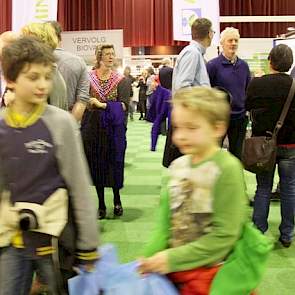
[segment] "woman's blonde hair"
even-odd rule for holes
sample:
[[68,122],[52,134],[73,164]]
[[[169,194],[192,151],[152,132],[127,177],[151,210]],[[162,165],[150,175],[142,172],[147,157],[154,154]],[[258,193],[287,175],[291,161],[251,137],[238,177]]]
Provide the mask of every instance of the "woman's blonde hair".
[[180,105],[187,109],[196,113],[199,113],[203,116],[208,120],[210,124],[215,125],[217,122],[222,121],[228,124],[229,120],[230,112],[230,107],[229,103],[226,98],[226,94],[221,91],[212,88],[196,86],[197,87],[183,88],[176,91],[173,97],[172,102],[172,106]]
[[58,38],[54,29],[51,24],[47,23],[29,23],[21,29],[21,34],[25,36],[33,36],[37,37],[40,41],[46,44],[52,48],[53,49],[55,49],[58,45]]

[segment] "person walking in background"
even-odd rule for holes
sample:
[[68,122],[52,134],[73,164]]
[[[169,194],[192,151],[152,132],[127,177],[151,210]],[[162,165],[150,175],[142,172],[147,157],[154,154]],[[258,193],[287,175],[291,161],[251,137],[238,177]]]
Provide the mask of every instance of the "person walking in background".
[[57,67],[64,79],[67,89],[67,96],[69,107],[69,109],[77,121],[81,121],[84,112],[87,104],[89,100],[89,86],[90,84],[88,76],[88,72],[86,64],[84,60],[80,57],[65,50],[61,48],[62,38],[61,40],[62,29],[61,25],[55,21],[50,21],[49,24],[54,28],[56,35],[58,39],[58,45],[54,52],[57,57]]
[[[210,86],[210,83],[203,55],[205,54],[206,50],[211,44],[214,34],[211,21],[205,18],[198,18],[193,23],[191,28],[192,42],[182,50],[177,58],[173,71],[172,84],[172,95],[177,90],[184,87],[201,86]],[[172,130],[171,127],[168,131],[163,158],[163,166],[168,167],[172,161],[181,155],[181,153],[177,147],[172,143]]]
[[[292,83],[292,77],[286,73],[290,68],[293,62],[293,56],[291,48],[283,44],[275,46],[271,51],[268,58],[269,62],[270,73],[258,78],[254,78],[250,83],[247,91],[246,106],[246,110],[251,113],[252,123],[252,132],[253,136],[265,136],[273,132],[275,126],[287,97]],[[281,222],[279,228],[280,233],[279,240],[284,247],[289,247],[292,242],[294,227],[295,193],[295,101],[294,97],[283,125],[278,133],[277,142],[277,161],[280,180],[281,212]],[[257,186],[254,201],[253,222],[263,233],[267,231],[271,192],[273,185],[275,166],[271,172],[256,173]]]
[[[155,74],[154,69],[152,66],[147,68],[147,75],[146,84],[147,88],[146,93],[146,105],[147,113],[149,109],[151,104],[152,104],[152,100],[151,102],[153,91],[153,86],[152,84],[155,78]],[[146,112],[144,120],[145,119],[146,119],[147,114]]]
[[[173,68],[169,65],[171,64],[170,59],[166,58],[162,60],[162,66],[159,71],[159,79],[161,87],[171,91],[172,89],[172,82]],[[167,135],[167,120],[163,120],[161,124],[161,134],[163,135]]]
[[147,107],[146,109],[147,99],[146,95],[147,87],[146,83],[147,75],[147,71],[145,70],[143,70],[142,74],[139,78],[139,81],[137,86],[139,89],[139,100],[138,109],[140,113],[139,121],[140,120],[144,120],[147,114]]
[[169,65],[171,64],[170,59],[166,58],[162,60],[162,66],[159,71],[159,79],[161,86],[169,90],[172,90],[172,82],[173,68]]
[[156,151],[156,147],[158,139],[158,137],[162,130],[162,125],[167,121],[170,126],[171,104],[171,90],[165,88],[160,85],[158,80],[156,78],[153,83],[153,88],[154,88],[152,96],[153,96],[152,103],[149,110],[147,117],[147,121],[154,123],[151,130],[151,151]]
[[132,85],[135,80],[135,79],[131,74],[131,68],[128,66],[126,66],[123,74],[130,87],[129,91],[130,93],[129,103],[129,107],[128,112],[130,120],[133,120],[134,106],[131,100],[133,96],[133,90]]
[[132,97],[130,99],[130,103],[132,110],[131,108],[132,113],[130,113],[130,119],[133,120],[134,120],[134,112],[137,111],[138,111],[139,95],[139,88],[137,87],[139,83],[139,77],[137,76],[132,84]]
[[124,164],[126,145],[126,114],[128,110],[130,95],[130,84],[122,75],[112,69],[115,57],[114,45],[110,44],[104,44],[97,47],[95,52],[96,58],[96,63],[95,67],[90,73],[90,97],[89,104],[84,113],[81,123],[81,129],[84,147],[91,173],[92,179],[97,191],[99,202],[98,218],[103,220],[106,216],[106,207],[104,195],[104,187],[111,187],[113,191],[114,215],[119,216],[123,215],[123,209],[120,196],[120,190],[123,186],[124,178]]
[[[26,25],[21,29],[21,36],[33,36],[37,38],[42,42],[46,44],[51,47],[54,52],[58,44],[58,39],[55,32],[54,28],[48,23],[30,23]],[[68,111],[69,107],[67,95],[67,89],[64,78],[59,71],[56,64],[55,64],[53,80],[53,86],[48,98],[48,103],[64,110]]]
[[228,27],[223,31],[221,33],[220,38],[220,42],[222,49],[222,53],[217,57],[209,61],[206,65],[212,87],[221,87],[228,91],[231,96],[231,112],[230,123],[227,132],[229,143],[229,151],[238,158],[241,158],[242,145],[245,137],[248,120],[246,116],[245,104],[246,94],[246,90],[251,78],[250,77],[250,72],[248,64],[237,56],[237,53],[240,36],[238,30],[232,27]]

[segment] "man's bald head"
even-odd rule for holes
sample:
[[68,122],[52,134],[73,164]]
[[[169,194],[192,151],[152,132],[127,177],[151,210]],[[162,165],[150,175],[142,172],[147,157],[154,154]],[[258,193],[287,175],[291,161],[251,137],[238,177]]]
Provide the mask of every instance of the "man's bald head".
[[0,35],[0,57],[2,53],[2,48],[9,45],[16,40],[19,36],[18,34],[12,31],[6,31]]

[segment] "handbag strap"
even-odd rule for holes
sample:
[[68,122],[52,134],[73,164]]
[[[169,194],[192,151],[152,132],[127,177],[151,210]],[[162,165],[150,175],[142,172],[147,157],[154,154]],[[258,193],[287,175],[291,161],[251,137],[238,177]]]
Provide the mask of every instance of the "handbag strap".
[[292,83],[289,91],[288,96],[286,100],[283,108],[279,118],[275,126],[274,131],[272,137],[276,137],[280,129],[283,125],[285,119],[289,110],[290,106],[294,96],[295,90],[295,79],[292,79]]

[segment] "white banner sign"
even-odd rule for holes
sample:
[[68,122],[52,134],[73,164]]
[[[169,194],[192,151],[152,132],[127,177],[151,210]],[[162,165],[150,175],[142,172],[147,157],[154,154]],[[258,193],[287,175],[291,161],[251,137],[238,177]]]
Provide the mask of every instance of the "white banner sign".
[[187,41],[191,41],[191,26],[195,19],[202,17],[208,18],[213,23],[213,30],[217,33],[214,35],[213,44],[218,45],[219,39],[220,30],[219,19],[220,15],[219,10],[219,0],[173,0],[173,30],[174,40]]
[[123,30],[93,30],[89,31],[70,31],[62,33],[62,48],[75,54],[82,57],[88,63],[94,62],[95,57],[95,49],[97,45],[102,44],[113,44],[115,49],[116,56],[119,58],[123,58]]
[[42,22],[52,20],[57,20],[57,8],[58,0],[12,0],[12,30],[17,32],[25,25],[31,22]]

